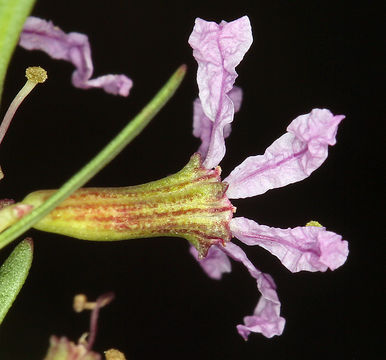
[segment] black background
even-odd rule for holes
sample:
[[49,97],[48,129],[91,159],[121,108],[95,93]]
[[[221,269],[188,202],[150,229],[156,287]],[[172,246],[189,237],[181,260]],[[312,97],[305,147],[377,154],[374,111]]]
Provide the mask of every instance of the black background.
[[[71,308],[73,294],[84,292],[92,299],[107,291],[115,291],[117,298],[109,307],[102,310],[95,350],[100,351],[115,347],[123,351],[129,359],[244,359],[255,358],[284,359],[367,359],[372,349],[381,359],[380,346],[383,303],[380,299],[383,239],[377,234],[376,201],[382,194],[378,183],[380,163],[374,158],[381,150],[381,141],[376,138],[382,127],[380,87],[380,44],[377,40],[379,10],[372,1],[357,5],[350,1],[235,1],[228,4],[222,1],[162,2],[134,1],[57,1],[39,0],[32,14],[50,20],[67,32],[76,31],[89,34],[96,76],[111,73],[125,73],[133,79],[135,85],[129,98],[114,97],[99,90],[86,91],[73,88],[69,82],[73,67],[65,62],[51,60],[45,54],[17,49],[10,66],[4,90],[2,114],[24,81],[24,67],[37,64],[47,69],[50,80],[37,88],[21,107],[1,147],[1,165],[6,177],[1,181],[0,197],[20,199],[33,190],[58,187],[111,139],[144,105],[180,64],[188,64],[187,76],[176,95],[145,131],[88,184],[94,186],[126,186],[157,179],[179,170],[200,144],[191,134],[192,102],[197,95],[196,65],[187,42],[196,17],[218,22],[248,15],[253,29],[254,43],[237,70],[239,76],[236,82],[245,91],[242,108],[235,118],[232,135],[227,141],[227,154],[221,164],[225,176],[247,156],[263,153],[266,147],[282,134],[291,120],[315,107],[328,107],[334,114],[346,114],[327,162],[306,180],[250,199],[234,201],[239,214],[274,227],[296,227],[314,218],[349,241],[350,254],[346,264],[334,272],[292,274],[263,249],[246,248],[247,254],[258,268],[274,276],[287,325],[282,336],[269,339],[254,333],[245,343],[234,328],[245,315],[252,313],[259,296],[254,281],[242,266],[233,262],[233,271],[220,281],[208,279],[188,252],[185,240],[165,238],[135,240],[111,243],[91,243],[31,230],[27,234],[35,239],[35,256],[29,278],[0,329],[0,359],[42,359],[46,350],[50,334],[65,335],[75,341],[88,327],[88,314],[74,314]],[[14,244],[2,251],[0,261],[4,261]]]

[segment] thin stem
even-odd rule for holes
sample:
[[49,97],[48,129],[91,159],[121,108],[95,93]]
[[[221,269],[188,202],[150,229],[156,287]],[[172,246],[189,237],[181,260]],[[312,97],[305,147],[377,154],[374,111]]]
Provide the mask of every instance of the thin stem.
[[77,173],[72,177],[56,192],[45,202],[5,231],[0,236],[0,249],[2,248],[17,238],[50,212],[64,200],[88,181],[114,158],[142,131],[173,95],[180,84],[186,72],[186,65],[181,65],[168,81],[134,119],[128,123],[124,129],[98,154]]
[[115,297],[114,293],[110,292],[102,295],[96,300],[96,303],[94,308],[92,311],[90,319],[90,324],[89,335],[87,344],[87,348],[90,352],[94,344],[96,337],[98,329],[98,320],[100,309],[111,302]]

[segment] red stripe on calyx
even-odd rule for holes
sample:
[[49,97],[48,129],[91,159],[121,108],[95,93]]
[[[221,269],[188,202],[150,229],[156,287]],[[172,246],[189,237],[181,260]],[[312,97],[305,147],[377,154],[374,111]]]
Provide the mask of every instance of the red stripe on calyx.
[[[231,239],[229,224],[235,209],[226,196],[227,184],[221,182],[220,175],[221,171],[219,167],[209,170],[204,168],[199,154],[194,154],[187,165],[179,172],[160,180],[141,185],[117,188],[82,188],[76,192],[45,218],[35,225],[36,229],[52,232],[87,240],[103,240],[108,241],[161,236],[174,236],[186,238],[197,248],[201,256],[205,256],[210,246],[217,243],[225,243]],[[53,191],[47,190],[32,193],[22,201],[35,206],[50,196]]]

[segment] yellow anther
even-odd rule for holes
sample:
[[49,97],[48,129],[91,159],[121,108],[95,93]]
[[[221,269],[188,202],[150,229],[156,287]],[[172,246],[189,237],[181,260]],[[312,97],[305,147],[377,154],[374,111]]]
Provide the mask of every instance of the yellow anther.
[[86,295],[82,294],[74,295],[73,308],[75,312],[81,312],[84,310],[93,310],[96,306],[96,302],[88,302],[87,299]]
[[126,358],[124,354],[123,353],[116,349],[110,349],[104,352],[106,359],[107,360],[126,360]]
[[79,294],[74,296],[73,304],[73,308],[75,312],[81,312],[84,310],[93,310],[98,306],[101,308],[110,303],[113,299],[113,295],[111,296],[107,296],[102,300],[101,301],[98,300],[94,302],[91,302],[87,301],[87,296],[83,294]]
[[42,68],[38,66],[34,67],[28,67],[25,74],[28,80],[38,83],[44,83],[47,79],[47,72]]
[[309,221],[306,225],[307,226],[322,227],[324,226],[319,223],[320,222],[315,221],[311,220],[313,221]]

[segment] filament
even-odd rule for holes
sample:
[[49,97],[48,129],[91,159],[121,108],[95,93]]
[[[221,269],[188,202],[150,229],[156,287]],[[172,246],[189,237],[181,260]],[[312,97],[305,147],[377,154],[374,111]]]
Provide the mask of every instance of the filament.
[[14,99],[11,103],[6,113],[0,126],[0,145],[5,135],[17,109],[25,98],[32,90],[38,83],[43,83],[47,78],[47,73],[43,68],[39,67],[29,67],[26,69],[26,73],[27,81],[23,87],[18,93]]

